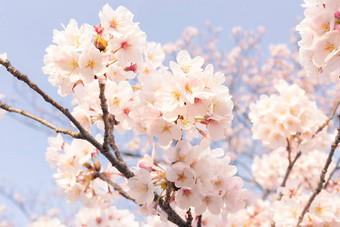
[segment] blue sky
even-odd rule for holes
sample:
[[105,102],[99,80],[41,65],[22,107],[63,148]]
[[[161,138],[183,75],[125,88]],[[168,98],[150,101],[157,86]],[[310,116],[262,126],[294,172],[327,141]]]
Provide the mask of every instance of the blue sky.
[[[239,0],[235,1],[217,0],[124,0],[105,1],[99,0],[60,0],[56,1],[36,0],[0,0],[0,53],[7,52],[9,59],[13,65],[26,74],[53,97],[65,104],[69,104],[68,100],[63,100],[56,94],[56,90],[47,81],[47,75],[42,74],[43,58],[46,47],[52,43],[52,29],[62,30],[61,23],[67,24],[72,17],[77,20],[79,24],[86,23],[95,25],[99,23],[98,12],[108,2],[114,9],[123,4],[135,15],[134,21],[139,22],[142,30],[147,33],[148,41],[153,41],[164,43],[177,40],[186,26],[194,26],[200,29],[204,29],[204,24],[208,19],[213,25],[222,27],[223,31],[220,45],[227,47],[230,42],[228,35],[232,27],[239,25],[248,29],[254,29],[259,25],[266,27],[266,34],[263,42],[265,46],[270,44],[285,43],[289,41],[290,30],[295,26],[297,16],[303,17],[303,9],[300,5],[302,1],[290,0],[283,1],[267,0]],[[48,134],[44,131],[34,129],[7,115],[4,119],[0,120],[0,153],[2,161],[0,167],[0,180],[9,179],[15,183],[19,191],[25,188],[36,190],[40,188],[50,188],[52,184],[52,174],[55,170],[50,170],[45,160],[45,152]],[[4,94],[8,99],[14,96],[18,91],[13,84],[17,82],[1,67],[0,72],[0,93]],[[29,90],[23,89],[21,85],[19,89],[24,97],[31,97]],[[42,103],[40,98],[35,99],[46,109],[50,109],[49,105]],[[0,197],[0,204],[9,202]],[[20,107],[19,103],[16,107]]]

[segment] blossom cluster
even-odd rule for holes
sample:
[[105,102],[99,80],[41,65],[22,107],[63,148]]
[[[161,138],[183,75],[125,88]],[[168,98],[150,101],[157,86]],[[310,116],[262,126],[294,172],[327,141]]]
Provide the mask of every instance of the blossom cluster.
[[[301,225],[312,226],[338,226],[340,222],[340,218],[339,214],[340,208],[340,198],[338,194],[334,193],[327,192],[326,190],[322,190],[320,194],[315,199],[308,210],[301,224]],[[295,226],[302,211],[306,203],[309,198],[309,194],[304,193],[300,194],[296,194],[296,188],[292,187],[291,188],[287,188],[286,192],[280,201],[274,202],[273,207],[273,219],[278,227],[285,226]]]
[[[129,194],[138,204],[142,204],[145,212],[161,215],[162,221],[168,219],[163,217],[164,213],[158,211],[155,200],[155,191],[163,189],[158,198],[169,199],[173,208],[185,213],[189,208],[194,208],[196,216],[206,212],[212,215],[220,215],[221,219],[225,219],[227,213],[236,211],[244,206],[246,195],[241,178],[235,176],[237,170],[235,166],[230,165],[230,157],[225,157],[222,149],[209,150],[209,140],[217,140],[225,138],[225,133],[231,126],[233,104],[228,88],[224,85],[225,79],[223,73],[215,72],[211,64],[204,66],[204,59],[199,56],[192,58],[187,51],[180,51],[177,55],[176,62],[170,61],[169,68],[163,65],[165,55],[159,44],[146,42],[146,36],[134,22],[132,13],[122,6],[113,11],[109,5],[105,5],[99,14],[100,22],[99,26],[82,25],[79,29],[76,20],[71,20],[63,31],[54,31],[53,41],[56,45],[49,46],[44,61],[46,66],[42,69],[46,74],[50,74],[49,81],[55,86],[59,87],[59,95],[72,94],[74,107],[71,113],[88,132],[94,131],[93,124],[104,130],[103,113],[103,105],[107,105],[109,115],[114,116],[114,128],[120,133],[130,130],[137,134],[147,134],[149,145],[156,136],[158,145],[164,149],[163,153],[168,163],[168,168],[155,162],[150,158],[140,160],[134,176],[128,179]],[[110,215],[102,213],[100,207],[110,207],[113,197],[110,186],[99,178],[101,166],[97,159],[98,151],[86,141],[75,139],[69,144],[63,141],[62,136],[48,139],[50,146],[46,155],[52,167],[57,167],[56,182],[62,192],[67,194],[68,202],[73,203],[78,200],[82,200],[86,207],[99,209],[88,215],[81,213],[83,227],[99,219],[101,223],[111,222]],[[110,166],[104,172],[113,183],[118,179],[119,173]],[[201,145],[193,146],[184,140],[191,140],[201,136]],[[176,148],[171,148],[173,140],[177,140]],[[80,213],[92,212],[85,209]],[[96,137],[98,141],[102,142],[102,138]]]
[[[175,147],[164,151],[166,157],[171,164],[166,171],[160,170],[151,161],[147,162],[143,161],[139,163],[139,168],[136,173],[136,176],[128,180],[129,192],[136,200],[139,204],[146,203],[150,204],[153,200],[154,185],[157,183],[164,189],[167,187],[165,179],[173,184],[175,189],[171,197],[179,208],[185,211],[190,208],[194,208],[196,214],[200,215],[208,210],[211,214],[216,215],[222,214],[225,218],[229,212],[234,212],[243,207],[247,196],[245,189],[242,189],[243,183],[240,177],[235,176],[237,170],[235,166],[229,164],[231,158],[224,155],[224,151],[220,148],[212,150],[208,148],[204,149],[200,146],[193,146],[189,143],[184,141],[178,141]],[[156,183],[152,184],[151,179],[156,179]]]
[[49,80],[51,84],[60,87],[59,92],[62,96],[72,93],[72,89],[79,84],[86,84],[90,83],[96,78],[105,75],[111,79],[120,81],[126,78],[132,79],[135,75],[134,73],[128,73],[137,71],[137,65],[142,62],[143,51],[146,44],[146,37],[145,33],[141,31],[137,23],[132,22],[133,14],[124,7],[119,7],[115,12],[109,5],[105,5],[99,15],[102,23],[98,26],[91,26],[84,23],[79,29],[77,22],[72,18],[64,31],[54,31],[53,42],[58,45],[51,45],[46,49],[47,53],[44,60],[46,66],[42,68],[46,74],[50,74]]
[[327,118],[324,113],[317,108],[316,103],[309,100],[304,91],[296,85],[289,85],[284,81],[282,80],[274,86],[279,93],[279,95],[274,94],[269,96],[265,95],[261,95],[258,101],[250,106],[249,118],[253,124],[252,130],[254,139],[259,139],[266,146],[273,149],[290,146],[292,150],[296,151],[300,150],[303,152],[310,151],[316,148],[324,149],[328,147],[331,138],[324,127],[322,131],[315,135],[319,127],[324,123]]
[[337,63],[340,58],[340,3],[336,0],[327,0],[309,1],[305,0],[305,19],[295,28],[299,31],[302,38],[299,42],[301,62],[309,74],[316,75],[326,75],[327,79],[330,73],[336,77],[339,77],[339,67]]
[[[223,85],[224,79],[223,74],[217,73],[213,73],[213,68],[210,64],[203,70],[201,67],[203,63],[203,59],[199,57],[192,59],[187,52],[183,51],[177,55],[177,63],[170,62],[172,73],[163,68],[158,71],[151,72],[149,69],[147,74],[142,72],[138,76],[139,82],[134,86],[128,81],[123,81],[117,82],[107,79],[105,83],[106,88],[105,92],[110,113],[114,115],[116,120],[120,123],[116,127],[118,131],[122,133],[126,130],[133,130],[136,134],[146,133],[151,139],[155,136],[158,137],[158,142],[161,147],[168,147],[171,143],[173,139],[177,140],[182,139],[184,132],[188,139],[196,137],[200,134],[207,140],[217,140],[225,137],[224,131],[229,127],[232,119],[232,112],[233,104],[227,87]],[[97,82],[94,82],[82,87],[75,88],[73,93],[78,104],[73,111],[74,116],[90,131],[92,123],[97,122],[99,127],[102,127],[102,122],[100,117],[102,113],[98,97],[99,90]]]
[[[255,49],[264,32],[263,28],[258,28],[259,35],[245,32],[238,26],[231,32],[238,44],[229,54],[221,54],[217,49],[215,39],[209,43],[207,58],[197,56],[202,49],[191,47],[192,53],[183,50],[178,53],[175,61],[170,61],[168,67],[164,66],[165,52],[175,52],[176,46],[168,44],[162,48],[159,43],[147,42],[146,35],[133,20],[133,14],[122,5],[114,11],[107,3],[99,14],[100,23],[95,26],[84,24],[80,26],[72,18],[62,31],[53,31],[53,44],[46,49],[43,72],[50,75],[49,82],[58,88],[61,96],[72,95],[72,115],[91,136],[101,130],[105,130],[105,137],[113,150],[111,163],[130,168],[132,163],[125,161],[125,155],[133,156],[138,153],[119,153],[115,148],[115,136],[109,128],[121,134],[130,131],[137,135],[146,135],[146,151],[153,145],[152,157],[146,155],[138,161],[133,173],[125,176],[110,164],[103,169],[98,150],[88,142],[80,129],[79,138],[66,143],[61,135],[48,139],[46,158],[52,168],[57,167],[57,173],[53,175],[59,188],[70,204],[81,200],[85,206],[76,216],[75,226],[173,226],[164,205],[173,210],[185,221],[195,226],[272,226],[295,226],[310,194],[317,186],[327,155],[320,151],[328,149],[332,138],[325,127],[319,127],[328,119],[309,98],[312,92],[306,92],[296,84],[290,85],[282,79],[272,87],[273,80],[266,79],[273,74],[286,80],[294,71],[293,53],[283,44],[270,46],[271,57],[261,67],[255,68],[259,61],[256,57],[251,57],[250,50]],[[335,0],[306,0],[306,19],[297,27],[303,37],[299,43],[302,62],[310,74],[340,73],[337,63],[340,58],[340,18],[339,3]],[[309,226],[340,225],[340,200],[337,194],[340,183],[330,180],[308,209],[301,225]],[[242,152],[253,158],[251,183],[255,182],[265,192],[262,199],[255,199],[246,208],[248,193],[243,187],[244,181],[237,175],[237,168],[231,162],[235,155],[250,148],[252,152]],[[150,215],[144,224],[138,223],[130,211],[118,209],[112,205],[117,192],[112,187],[125,197],[140,205],[140,214]],[[177,43],[178,47],[190,44],[199,34],[197,29],[191,27],[185,30],[183,40]],[[260,157],[255,155],[256,143],[250,140],[248,131],[253,133],[253,138],[261,141],[271,152]],[[35,221],[31,226],[64,226],[58,219],[45,217]],[[209,148],[218,144],[209,142],[228,138],[228,155],[220,148]],[[124,141],[131,150],[138,150],[142,137],[136,137],[130,141]],[[95,139],[102,154],[108,145],[98,134]],[[227,75],[216,71],[206,60],[214,59]],[[262,89],[266,95],[262,95],[256,103],[257,96],[253,94]],[[239,121],[232,125],[233,111]],[[313,81],[306,85],[314,89]],[[328,169],[336,169],[332,162]],[[225,84],[233,83],[229,90]],[[331,177],[329,170],[325,178]],[[278,94],[271,94],[275,88]],[[234,75],[242,75],[239,79]]]
[[261,199],[257,199],[253,201],[252,200],[252,204],[243,209],[239,210],[238,212],[232,213],[228,215],[228,222],[226,226],[230,227],[239,226],[255,227],[260,226],[268,227],[271,226],[272,217],[273,215],[270,208],[271,204],[269,201],[264,201]]
[[95,208],[87,208],[85,207],[80,209],[76,216],[76,220],[75,221],[76,227],[103,227],[101,226],[108,227],[110,226],[125,227],[129,226],[134,227],[138,227],[139,223],[135,220],[135,216],[131,212],[127,210],[121,210],[111,205],[110,207],[103,209],[99,207]]
[[[281,147],[269,153],[270,154],[265,154],[260,158],[256,155],[251,167],[254,178],[264,189],[274,190],[276,186],[281,184],[282,181],[289,164],[288,161],[288,153],[285,147]],[[317,187],[317,183],[319,179],[321,172],[323,168],[328,155],[325,153],[315,150],[314,151],[310,151],[303,154],[301,156],[296,162],[289,176],[288,182],[299,182],[299,190],[303,191],[306,190],[312,190]],[[328,169],[334,169],[335,164],[332,162]],[[328,172],[325,178],[328,178],[330,172]]]
[[[146,36],[132,20],[132,15],[125,7],[120,7],[114,12],[107,4],[99,15],[101,22],[99,26],[82,25],[79,30],[76,21],[71,20],[64,31],[54,31],[53,41],[58,45],[52,45],[47,48],[47,54],[44,59],[46,65],[43,69],[46,74],[50,74],[49,81],[54,85],[59,87],[59,93],[65,95],[73,93],[75,106],[73,113],[80,122],[89,130],[94,122],[102,125],[101,117],[102,113],[98,96],[98,81],[106,85],[105,93],[110,113],[114,115],[119,124],[116,129],[120,132],[131,130],[137,133],[145,133],[151,138],[157,135],[160,146],[166,147],[170,145],[173,139],[178,140],[186,133],[188,138],[197,137],[200,133],[209,140],[217,140],[225,137],[224,132],[230,125],[233,105],[228,88],[223,85],[224,79],[223,73],[215,73],[212,64],[202,68],[204,61],[203,57],[196,57],[192,59],[186,51],[179,52],[177,56],[177,62],[170,62],[170,71],[162,65],[164,54],[159,44],[146,42]],[[137,74],[139,79],[134,79]]]
[[[69,203],[74,203],[81,200],[86,207],[90,207],[107,206],[111,204],[114,194],[110,189],[108,183],[94,177],[93,173],[101,171],[101,164],[96,160],[98,155],[96,148],[92,146],[88,141],[74,139],[71,144],[66,143],[59,133],[57,137],[50,137],[48,140],[50,146],[47,149],[46,156],[46,160],[50,163],[50,167],[53,168],[57,167],[57,172],[53,176],[60,190],[60,192],[66,194],[66,198]],[[114,181],[120,178],[119,172],[111,166],[109,166],[105,172],[105,175]]]
[[[301,192],[297,193],[296,187],[280,188],[284,194],[281,200],[268,201],[264,201],[260,199],[255,200],[251,205],[235,213],[229,214],[227,226],[247,226],[251,227],[260,226],[271,226],[273,221],[275,222],[275,226],[284,227],[291,227],[295,226],[302,211],[306,203],[309,198],[309,194]],[[338,226],[340,222],[339,215],[340,203],[340,198],[337,194],[322,190],[311,206],[308,210],[300,226]]]

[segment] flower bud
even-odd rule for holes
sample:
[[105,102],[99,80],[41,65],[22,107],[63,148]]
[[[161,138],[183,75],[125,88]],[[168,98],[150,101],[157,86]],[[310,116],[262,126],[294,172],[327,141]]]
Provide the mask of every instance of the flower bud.
[[85,162],[83,165],[84,167],[90,170],[93,170],[93,168],[89,162]]
[[131,63],[131,65],[127,67],[124,68],[124,71],[129,72],[127,71],[131,71],[135,73],[137,72],[137,64],[136,63],[134,64]]
[[99,161],[98,160],[95,164],[94,162],[94,169],[99,172],[101,168],[101,165]]
[[108,44],[108,42],[104,39],[101,37],[97,35],[94,38],[94,43],[95,47],[101,51],[104,51]]

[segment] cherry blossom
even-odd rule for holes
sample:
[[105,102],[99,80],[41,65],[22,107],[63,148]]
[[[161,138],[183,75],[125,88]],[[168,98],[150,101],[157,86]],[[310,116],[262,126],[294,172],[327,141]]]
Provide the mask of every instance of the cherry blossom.
[[146,203],[150,204],[153,200],[154,194],[154,186],[151,182],[151,177],[150,172],[144,169],[139,169],[135,174],[135,176],[129,179],[128,182],[129,192],[131,196],[135,198],[137,203],[139,204]]
[[302,39],[299,43],[300,49],[301,62],[305,67],[308,73],[309,74],[320,75],[324,74],[328,77],[324,80],[329,81],[329,75],[339,70],[335,63],[339,57],[339,33],[337,12],[338,14],[340,4],[334,0],[327,0],[322,2],[320,1],[305,1],[304,7],[306,7],[305,12],[306,18],[297,26],[297,30],[301,33]]
[[280,81],[275,87],[280,94],[279,96],[274,94],[270,96],[263,95],[257,103],[251,105],[251,111],[248,115],[253,123],[253,138],[261,140],[263,144],[273,149],[283,146],[287,146],[287,139],[291,145],[303,151],[310,150],[317,147],[322,148],[326,148],[329,144],[329,137],[325,129],[316,136],[316,138],[312,140],[314,134],[322,123],[326,120],[326,116],[316,107],[316,104],[308,100],[303,90],[296,85],[289,86],[286,82]]
[[[114,10],[107,3],[99,13],[100,23],[94,26],[86,24],[80,25],[72,18],[62,31],[53,30],[53,44],[46,48],[43,71],[61,96],[69,95],[72,107],[62,112],[72,121],[70,130],[54,129],[74,138],[68,139],[60,134],[55,137],[49,137],[46,160],[56,171],[53,176],[60,192],[65,194],[67,202],[72,204],[81,201],[84,206],[76,216],[75,226],[174,226],[169,221],[185,222],[193,226],[294,226],[300,221],[302,226],[337,226],[340,221],[340,182],[334,175],[339,165],[329,159],[328,149],[334,150],[333,119],[324,115],[330,110],[329,103],[338,101],[337,85],[331,85],[327,91],[318,88],[323,78],[310,78],[308,74],[320,74],[336,81],[339,74],[340,44],[340,3],[336,0],[305,0],[305,19],[296,27],[302,38],[299,42],[301,63],[305,69],[297,69],[297,54],[285,44],[269,45],[270,57],[262,62],[251,53],[258,48],[258,44],[264,32],[262,27],[257,28],[256,33],[244,31],[241,27],[235,27],[230,34],[238,45],[224,54],[217,47],[215,37],[205,47],[195,46],[194,42],[202,33],[190,26],[184,31],[182,39],[173,44],[161,44],[147,41],[147,36],[133,20],[133,14],[126,8],[121,6]],[[117,199],[122,197],[135,203],[136,211],[147,217],[143,223],[128,210],[120,210],[113,206]],[[58,219],[43,217],[29,226],[64,226]],[[315,189],[321,190],[310,206],[305,206]],[[14,195],[13,199],[22,204],[26,201],[22,197]],[[174,53],[172,61],[164,62],[168,57],[164,53]],[[220,33],[220,28],[211,28],[216,34]],[[1,60],[8,58],[6,54],[0,54]],[[330,164],[325,174],[325,163]],[[117,144],[115,138],[124,138]],[[257,188],[252,193],[247,188]],[[320,186],[320,179],[326,182]]]

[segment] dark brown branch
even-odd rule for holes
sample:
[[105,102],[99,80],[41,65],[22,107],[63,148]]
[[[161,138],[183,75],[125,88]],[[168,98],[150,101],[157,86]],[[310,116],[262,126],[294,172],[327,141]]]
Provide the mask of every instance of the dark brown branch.
[[197,221],[197,227],[201,227],[202,225],[202,215],[199,215]]
[[291,163],[291,149],[290,142],[288,138],[286,138],[287,144],[286,151],[287,149],[288,155],[288,160],[290,166]]
[[171,193],[173,188],[173,183],[168,181],[167,179],[166,184],[167,184],[166,193],[165,202],[168,204],[170,204],[171,197]]
[[[119,161],[125,163],[125,162],[121,155],[122,152],[119,151],[117,145],[116,147],[115,138],[112,134],[111,136],[111,139],[109,140],[109,144],[112,149],[114,152],[116,156]],[[112,114],[111,116],[113,116]]]
[[[160,198],[158,203],[160,207],[163,211],[167,213],[168,217],[168,220],[181,227],[191,227],[170,207],[169,203],[163,202],[165,201],[161,198]],[[158,201],[157,200],[159,196],[156,194],[154,198],[154,201]]]
[[[298,152],[295,157],[293,161],[291,159],[291,149],[289,140],[287,138],[287,144],[288,160],[289,164],[287,168],[286,172],[284,176],[284,178],[280,186],[281,187],[285,187],[289,176],[293,168],[293,167],[297,160],[301,155],[301,151],[298,151]],[[281,192],[278,197],[278,200],[282,200],[281,199],[283,195]]]
[[293,161],[290,162],[285,174],[283,181],[280,186],[280,187],[284,187],[286,186],[286,182],[293,167],[297,160],[301,155],[301,151],[299,151],[296,155]]
[[[103,113],[103,118],[105,130],[104,135],[104,142],[101,150],[100,150],[103,155],[111,162],[113,166],[117,168],[126,178],[130,178],[134,176],[134,173],[130,171],[125,162],[122,158],[118,149],[115,143],[113,134],[115,120],[113,115],[111,115],[108,111],[107,101],[105,95],[105,84],[99,84],[100,91],[100,95],[99,95],[101,106]],[[116,156],[116,157],[113,156],[110,151],[109,146],[113,149]]]
[[[337,134],[333,143],[331,146],[331,149],[323,169],[320,175],[320,177],[317,188],[315,189],[313,193],[310,197],[303,210],[299,217],[296,227],[299,227],[305,215],[316,196],[320,193],[323,188],[323,184],[325,183],[325,176],[327,172],[329,166],[332,160],[333,154],[334,156],[335,151],[338,146],[340,142],[340,125],[337,129]],[[340,115],[338,115],[338,118],[340,122]]]
[[272,190],[267,189],[265,190],[264,191],[262,195],[262,199],[265,200],[268,196],[271,192],[272,194]]
[[186,222],[188,226],[191,226],[193,218],[191,213],[191,209],[190,207],[186,213],[188,217],[187,220],[187,222]]
[[[102,145],[85,129],[81,125],[74,117],[67,108],[65,108],[49,96],[43,91],[24,74],[12,66],[8,60],[0,59],[0,65],[3,65],[7,70],[10,73],[19,80],[20,80],[27,84],[30,88],[39,94],[45,101],[49,103],[56,108],[66,116],[75,126],[79,131],[81,137],[91,143],[95,147],[109,160],[112,165],[128,179],[134,176],[134,172],[130,171],[125,162],[120,161],[115,158],[108,149],[104,150]],[[182,227],[186,227],[188,226],[184,220],[170,207],[169,203],[164,203],[162,198],[158,199],[159,197],[156,193],[155,196],[156,200],[159,199],[159,205],[163,211],[167,213],[168,217],[168,220]],[[115,147],[110,145],[115,152],[119,150]],[[114,145],[114,140],[112,143]]]
[[17,113],[24,116],[29,118],[42,124],[50,128],[56,132],[56,133],[60,133],[69,135],[73,137],[73,138],[80,139],[82,138],[80,133],[74,132],[72,130],[66,129],[62,129],[57,127],[43,119],[37,117],[23,110],[17,109],[10,106],[0,101],[0,108],[5,110],[9,112]]
[[102,147],[100,143],[88,133],[74,117],[70,112],[69,110],[63,107],[57,102],[49,96],[43,91],[24,74],[12,66],[8,60],[5,60],[0,58],[0,64],[4,66],[7,70],[10,73],[19,80],[20,80],[27,84],[30,88],[39,94],[45,101],[49,103],[56,108],[66,116],[75,126],[79,131],[82,136],[82,138],[87,140],[89,142],[99,150],[102,150]]
[[[102,154],[106,156],[107,155],[111,155],[108,145],[112,148],[117,158],[118,159],[114,158],[115,163],[113,165],[127,178],[133,177],[134,173],[129,170],[124,160],[121,156],[121,154],[116,145],[115,140],[113,134],[114,126],[116,122],[114,116],[109,113],[108,110],[107,101],[105,95],[105,84],[99,83],[100,93],[99,97],[103,114],[102,118],[103,118],[105,130],[104,137],[103,149]],[[160,195],[155,194],[154,200],[159,201],[159,205],[163,211],[168,214],[168,220],[180,226],[191,226],[184,222],[184,221],[169,205],[170,201],[164,202]]]
[[103,152],[109,152],[109,144],[110,134],[112,134],[114,127],[113,129],[113,125],[110,124],[108,120],[109,113],[108,110],[107,101],[105,95],[105,85],[104,83],[100,83],[98,79],[99,84],[100,92],[99,96],[101,108],[103,113],[102,117],[104,124],[104,141],[102,146],[103,148]]
[[56,108],[66,116],[75,126],[79,130],[81,137],[89,142],[101,152],[111,163],[115,167],[127,178],[134,176],[133,172],[130,171],[124,163],[118,162],[116,158],[109,152],[103,152],[103,148],[101,144],[85,129],[81,125],[74,117],[69,110],[63,107],[43,91],[24,74],[12,66],[8,60],[0,59],[0,64],[4,66],[13,76],[27,84],[30,88],[39,94],[45,101],[49,103]]
[[121,195],[127,199],[132,201],[135,202],[135,200],[126,193],[119,185],[112,181],[111,180],[111,179],[106,176],[105,173],[100,173],[96,172],[98,173],[94,173],[94,177],[97,177],[111,185],[114,189],[115,190]]
[[144,156],[138,153],[134,153],[126,151],[120,151],[120,153],[126,156],[133,158],[140,158]]
[[117,147],[115,143],[115,139],[113,135],[114,126],[116,123],[115,117],[111,114],[110,114],[108,110],[107,101],[105,95],[105,84],[103,84],[99,83],[100,92],[99,99],[100,97],[101,108],[103,113],[102,117],[104,124],[105,129],[103,146],[104,152],[107,152],[109,149],[108,145],[112,148],[117,158],[120,162],[124,162],[124,160],[121,156],[120,152]]
[[327,180],[326,181],[326,182],[323,188],[326,189],[332,177],[336,171],[340,169],[340,157],[337,162],[335,167],[334,168],[331,172]]
[[322,124],[314,134],[313,137],[318,133],[324,129],[329,123],[333,118],[339,105],[340,105],[340,101],[337,101],[333,108],[331,113],[327,120]]

